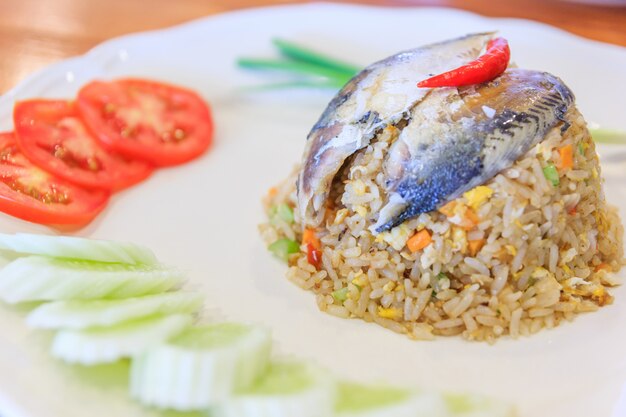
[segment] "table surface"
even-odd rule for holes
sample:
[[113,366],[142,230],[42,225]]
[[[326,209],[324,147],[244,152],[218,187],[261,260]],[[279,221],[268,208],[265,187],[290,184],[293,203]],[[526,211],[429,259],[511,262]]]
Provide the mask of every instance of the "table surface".
[[[70,56],[81,54],[107,39],[124,34],[169,26],[203,16],[250,7],[309,2],[301,0],[150,0],[148,13],[145,0],[1,0],[0,5],[0,93],[5,92],[29,74],[49,64]],[[622,3],[621,7],[589,5],[575,1],[553,0],[511,0],[503,1],[481,0],[364,0],[357,2],[362,4],[391,6],[395,7],[428,6],[454,7],[475,12],[486,16],[526,18],[544,22],[585,37],[626,46],[626,0],[612,0],[613,3]],[[352,1],[339,1],[343,3],[355,3]]]

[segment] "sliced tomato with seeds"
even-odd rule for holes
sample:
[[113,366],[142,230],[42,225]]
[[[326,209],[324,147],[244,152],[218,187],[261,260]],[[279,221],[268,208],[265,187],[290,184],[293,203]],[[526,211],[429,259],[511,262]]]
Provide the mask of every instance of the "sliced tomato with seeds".
[[148,177],[152,171],[152,167],[144,162],[130,159],[108,152],[87,129],[72,102],[57,100],[30,100],[17,103],[14,109],[14,121],[18,142],[26,157],[43,169],[70,182],[89,188],[99,188],[116,191],[134,184]]
[[157,82],[137,79],[125,79],[109,82],[94,81],[82,88],[78,95],[77,103],[84,121],[95,136],[110,150],[132,158],[137,158],[158,166],[165,166],[179,164],[190,160],[202,154],[212,142],[213,124],[209,107],[195,92],[182,88]]
[[102,190],[88,190],[72,184],[54,176],[34,165],[27,159],[21,151],[14,134],[10,133],[0,133],[0,211],[25,220],[41,224],[60,225],[84,225],[91,221],[98,213],[104,209],[109,198],[109,192]]

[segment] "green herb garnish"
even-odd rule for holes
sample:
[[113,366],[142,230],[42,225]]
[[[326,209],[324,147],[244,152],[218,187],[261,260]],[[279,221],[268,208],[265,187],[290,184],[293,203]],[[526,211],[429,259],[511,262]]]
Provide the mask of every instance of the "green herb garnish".
[[336,60],[330,57],[289,41],[281,39],[274,39],[273,43],[283,55],[296,61],[304,62],[332,70],[338,73],[342,73],[351,78],[353,76],[361,70],[360,68],[351,64]]
[[335,59],[292,42],[276,38],[273,42],[284,58],[275,59],[241,58],[236,62],[238,66],[246,69],[279,71],[291,74],[297,78],[296,80],[272,84],[267,84],[253,89],[262,90],[271,90],[296,87],[335,88],[340,88],[344,85],[355,75],[360,71],[359,67]]
[[238,65],[243,68],[262,70],[276,70],[291,73],[302,76],[312,76],[325,78],[328,86],[334,86],[338,88],[344,85],[352,76],[324,67],[304,62],[282,60],[262,59],[242,58],[237,61]]
[[283,238],[276,241],[268,246],[268,250],[277,257],[283,261],[287,262],[290,254],[296,253],[300,250],[297,242],[293,240],[285,238]]
[[286,223],[291,224],[294,222],[294,214],[293,210],[289,205],[285,204],[279,204],[276,208],[276,215],[281,219],[285,221]]
[[543,172],[546,179],[551,182],[554,187],[556,187],[560,185],[559,175],[557,170],[554,164],[550,163],[543,168]]
[[610,144],[626,144],[626,132],[617,130],[607,129],[589,129],[593,139],[596,143]]
[[347,299],[348,291],[349,293],[348,287],[344,287],[340,289],[333,292],[332,291],[332,296],[335,300],[336,301],[342,303]]

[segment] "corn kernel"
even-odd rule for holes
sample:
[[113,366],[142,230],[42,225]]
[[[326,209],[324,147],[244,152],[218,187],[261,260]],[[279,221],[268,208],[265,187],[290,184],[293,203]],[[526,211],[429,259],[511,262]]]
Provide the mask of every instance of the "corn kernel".
[[378,306],[378,315],[383,318],[392,319],[398,319],[402,318],[403,314],[403,313],[400,309],[391,307],[392,308],[385,308],[381,306]]
[[367,277],[361,272],[359,272],[356,276],[351,282],[353,282],[351,283],[360,287],[364,287],[368,282]]

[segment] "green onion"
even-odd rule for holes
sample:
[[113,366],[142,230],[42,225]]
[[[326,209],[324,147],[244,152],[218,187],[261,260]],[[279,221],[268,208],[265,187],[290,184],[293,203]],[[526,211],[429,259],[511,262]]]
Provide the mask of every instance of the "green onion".
[[270,83],[259,85],[242,87],[241,91],[259,92],[276,90],[280,90],[296,88],[309,88],[324,89],[328,88],[337,89],[343,87],[337,81],[322,80],[302,80],[274,83]]
[[559,176],[558,172],[554,164],[550,163],[545,167],[543,168],[543,172],[546,179],[551,182],[554,187],[558,187],[560,183]]
[[334,71],[342,73],[351,78],[359,72],[360,68],[351,64],[339,61],[291,42],[280,39],[274,39],[273,43],[280,51],[283,55],[294,60],[307,63],[334,70]]
[[348,291],[348,287],[345,287],[340,289],[333,292],[332,293],[332,297],[338,302],[342,303],[347,299]]
[[264,59],[241,58],[237,62],[238,66],[243,68],[263,70],[278,70],[302,75],[324,77],[331,83],[338,87],[342,86],[353,77],[339,71],[303,62],[282,60]]
[[440,273],[435,277],[439,280],[446,278],[448,278],[446,274],[444,273]]
[[276,207],[276,215],[283,220],[289,224],[293,223],[294,221],[294,214],[293,210],[289,205],[285,204],[281,204]]
[[584,155],[584,148],[582,142],[582,141],[578,143],[578,150],[580,155]]
[[361,70],[358,66],[343,62],[288,41],[276,38],[273,43],[285,58],[281,59],[264,59],[242,58],[236,62],[239,67],[251,69],[282,71],[304,79],[299,79],[291,81],[264,85],[257,87],[245,88],[244,90],[262,91],[289,88],[330,88],[337,89],[342,87],[355,75]]
[[277,212],[277,206],[274,205],[274,206],[269,207],[268,212],[267,211],[268,218],[272,219],[272,218],[276,216]]
[[594,141],[598,143],[615,144],[626,144],[626,132],[622,131],[606,129],[589,129]]
[[271,253],[283,261],[287,262],[290,254],[296,253],[300,250],[297,242],[293,240],[285,238],[282,238],[269,245],[268,248]]

